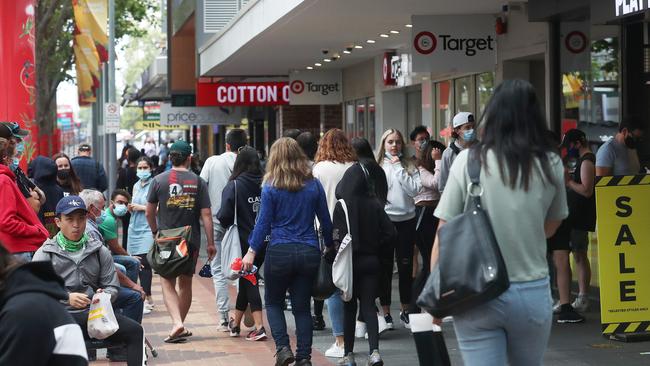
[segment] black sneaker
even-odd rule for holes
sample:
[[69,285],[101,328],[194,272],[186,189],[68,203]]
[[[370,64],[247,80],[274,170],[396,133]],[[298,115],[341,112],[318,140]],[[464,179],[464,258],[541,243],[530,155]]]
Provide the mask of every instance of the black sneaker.
[[282,347],[281,349],[276,352],[275,357],[276,359],[275,366],[287,366],[294,362],[295,358],[290,348],[288,347]]
[[301,359],[303,360],[299,360],[293,365],[296,366],[312,366],[312,364],[310,360],[308,359]]
[[386,322],[386,329],[389,330],[395,330],[392,316],[389,314],[388,314],[384,316],[384,318]]
[[239,326],[236,326],[233,318],[231,318],[228,326],[230,334],[230,337],[239,337],[241,331]]
[[409,329],[411,328],[410,323],[408,312],[404,311],[400,312],[400,320],[404,326],[405,328]]
[[562,304],[560,310],[560,312],[558,316],[557,323],[580,323],[585,321],[585,317],[580,314],[569,304]]
[[314,315],[313,317],[312,315],[313,326],[313,330],[320,331],[325,329],[325,324],[323,316],[318,316]]

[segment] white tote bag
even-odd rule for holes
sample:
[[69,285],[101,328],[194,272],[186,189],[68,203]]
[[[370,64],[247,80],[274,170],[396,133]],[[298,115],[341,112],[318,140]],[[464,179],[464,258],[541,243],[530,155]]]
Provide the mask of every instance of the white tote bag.
[[111,295],[105,292],[100,292],[94,294],[91,302],[87,325],[87,329],[89,337],[101,340],[108,338],[116,332],[119,328],[113,309],[111,301]]
[[353,295],[353,257],[352,238],[350,230],[349,214],[348,213],[347,206],[344,200],[340,199],[338,201],[341,205],[345,214],[347,227],[347,233],[341,242],[333,264],[332,271],[333,282],[337,288],[341,290],[341,297],[343,301],[347,302],[351,300]]
[[235,191],[235,199],[234,220],[233,225],[230,226],[225,233],[221,243],[221,268],[223,276],[228,280],[233,281],[240,277],[238,271],[231,270],[231,264],[238,258],[242,258],[242,254],[238,229],[237,212],[237,192],[236,181],[234,181]]

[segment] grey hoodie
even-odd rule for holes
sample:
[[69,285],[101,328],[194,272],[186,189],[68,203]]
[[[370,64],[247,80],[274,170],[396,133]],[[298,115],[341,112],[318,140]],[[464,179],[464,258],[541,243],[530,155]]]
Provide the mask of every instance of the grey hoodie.
[[51,261],[55,273],[64,279],[65,287],[68,292],[77,292],[87,294],[90,299],[97,289],[101,289],[110,294],[113,302],[117,299],[119,284],[112,257],[110,251],[99,241],[89,238],[78,263],[64,250],[57,243],[55,238],[46,240],[34,255],[33,261]]

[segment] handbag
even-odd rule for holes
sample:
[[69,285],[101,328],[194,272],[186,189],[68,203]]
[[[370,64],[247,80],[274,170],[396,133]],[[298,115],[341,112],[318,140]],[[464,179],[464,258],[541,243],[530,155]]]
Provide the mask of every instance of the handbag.
[[353,257],[352,238],[350,230],[349,216],[346,203],[343,199],[338,200],[345,214],[347,227],[347,233],[341,242],[335,259],[332,266],[332,275],[333,281],[336,287],[341,290],[341,297],[343,301],[347,302],[352,299],[353,291]]
[[119,329],[119,325],[115,316],[111,300],[111,295],[105,292],[98,292],[93,295],[88,315],[87,330],[89,337],[101,340],[108,338],[112,335]]
[[147,254],[147,258],[153,270],[165,278],[174,278],[182,274],[187,273],[192,270],[193,263],[189,245],[192,229],[190,225],[176,228],[160,230],[154,241],[154,243]]
[[319,245],[321,253],[321,256],[318,270],[314,279],[312,287],[312,296],[314,299],[323,301],[331,297],[336,290],[336,286],[334,285],[332,273],[332,264],[327,261],[323,255],[324,245],[324,241],[319,229],[316,229],[319,239]]
[[439,258],[427,280],[424,288],[417,301],[417,305],[438,318],[462,313],[497,297],[507,290],[510,285],[506,266],[488,217],[481,204],[483,189],[479,182],[480,170],[480,152],[474,148],[469,151],[467,170],[471,181],[467,188],[467,201],[464,213],[450,220],[439,231]]
[[221,242],[221,270],[224,277],[228,280],[232,281],[236,280],[240,277],[239,272],[232,269],[231,265],[237,258],[241,259],[242,257],[241,243],[238,229],[237,210],[237,184],[234,180],[235,197],[234,222],[226,231]]

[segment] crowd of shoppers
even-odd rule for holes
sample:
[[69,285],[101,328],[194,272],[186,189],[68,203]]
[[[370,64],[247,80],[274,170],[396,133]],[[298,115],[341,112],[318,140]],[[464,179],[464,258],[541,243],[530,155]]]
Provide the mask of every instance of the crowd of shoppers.
[[[415,303],[440,255],[439,229],[464,212],[468,196],[468,161],[480,163],[481,203],[488,216],[507,269],[510,287],[497,298],[454,316],[453,324],[466,365],[507,364],[541,365],[555,311],[559,323],[581,323],[588,308],[591,270],[586,250],[596,222],[595,185],[598,176],[641,174],[635,148],[644,131],[635,118],[623,120],[617,134],[594,154],[587,135],[576,128],[565,133],[561,142],[549,140],[543,113],[531,84],[517,79],[498,85],[480,120],[462,110],[449,121],[452,140],[447,145],[433,139],[427,127],[417,126],[408,136],[411,143],[408,147],[401,131],[388,128],[381,137],[375,155],[369,142],[360,136],[350,140],[341,129],[331,129],[319,137],[310,132],[289,129],[272,145],[265,165],[241,128],[228,130],[224,154],[209,157],[201,169],[189,143],[181,140],[158,146],[148,137],[142,150],[127,145],[123,151],[115,189],[107,193],[107,175],[102,165],[93,159],[91,145],[82,144],[73,160],[64,154],[33,158],[25,175],[16,160],[18,149],[27,132],[14,123],[0,123],[0,292],[0,364],[7,360],[34,363],[29,357],[60,358],[70,364],[84,364],[95,356],[81,347],[64,350],[48,346],[38,354],[18,354],[7,339],[32,336],[13,321],[24,311],[19,304],[39,298],[48,307],[40,329],[69,328],[68,338],[89,340],[86,326],[91,298],[98,292],[110,293],[120,329],[106,341],[123,346],[109,350],[109,359],[126,361],[130,365],[142,364],[144,336],[141,317],[153,310],[152,281],[154,273],[147,257],[164,230],[187,227],[190,267],[175,276],[161,276],[163,300],[173,324],[164,342],[185,343],[193,337],[185,322],[192,303],[192,281],[201,245],[201,225],[207,240],[207,255],[215,290],[219,330],[239,338],[249,311],[252,319],[245,340],[266,341],[264,309],[276,351],[275,365],[311,365],[312,332],[326,328],[323,312],[326,305],[334,342],[324,355],[338,359],[338,365],[355,366],[355,338],[368,338],[367,366],[383,365],[379,343],[380,333],[398,327],[391,314],[392,280],[396,268],[400,301],[399,322],[409,329],[411,314],[422,312]],[[352,238],[352,298],[344,298],[338,289],[324,302],[315,299],[312,313],[312,287],[323,258],[332,264],[345,238]],[[233,263],[222,263],[223,237],[230,227],[237,225],[243,276],[232,282],[223,274]],[[575,258],[579,292],[575,299],[571,300],[570,252]],[[296,348],[292,350],[285,315],[289,307],[296,324]],[[550,277],[555,279],[559,300],[553,306]],[[34,289],[34,298],[20,294],[24,285]],[[237,298],[230,299],[230,285],[236,285]]]

